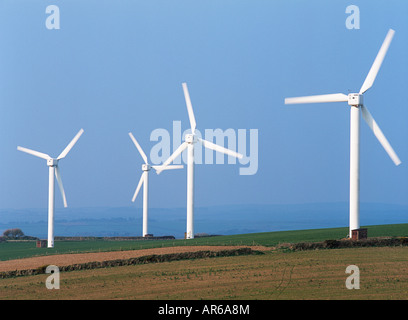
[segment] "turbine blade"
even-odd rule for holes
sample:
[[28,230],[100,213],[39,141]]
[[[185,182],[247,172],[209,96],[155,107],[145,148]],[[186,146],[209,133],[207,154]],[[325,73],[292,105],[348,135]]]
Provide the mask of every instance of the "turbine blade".
[[344,94],[340,93],[339,93],[334,94],[317,95],[309,96],[295,97],[289,98],[285,98],[285,104],[297,104],[312,103],[316,103],[337,102],[347,102],[348,100],[348,96]]
[[132,201],[133,202],[134,202],[145,180],[145,175],[147,174],[146,170],[145,172],[142,173],[144,174],[142,174],[137,187],[133,196]]
[[55,168],[55,173],[56,179],[58,183],[61,194],[63,199],[64,207],[67,207],[67,202],[65,192],[64,190],[62,181],[61,176],[58,165]]
[[156,171],[160,170],[162,170],[160,171],[164,170],[181,169],[185,167],[182,165],[169,165],[165,167],[162,166],[164,165],[159,165],[161,166],[152,166]]
[[187,148],[188,144],[189,143],[185,142],[179,146],[176,150],[156,171],[157,175],[161,173],[161,171],[165,170],[168,165],[172,162],[173,162],[175,158],[176,158]]
[[394,30],[390,29],[387,34],[385,39],[379,51],[369,72],[360,90],[360,94],[362,94],[368,90],[373,84],[381,66],[389,47],[395,32]]
[[182,83],[185,99],[187,107],[191,128],[192,133],[194,134],[196,126],[196,123],[194,114],[191,102],[190,97],[186,83]]
[[58,157],[57,159],[59,160],[65,158],[66,156],[75,144],[80,137],[84,131],[83,129],[80,129],[78,133],[76,135],[62,152]]
[[52,157],[44,153],[39,152],[37,151],[22,147],[18,146],[17,149],[20,151],[36,156],[44,159],[47,160]]
[[391,146],[379,127],[374,119],[368,110],[365,106],[361,106],[362,115],[364,119],[373,132],[383,147],[394,163],[398,166],[401,162],[399,158]]
[[225,148],[210,142],[209,141],[198,138],[198,140],[202,143],[204,147],[220,152],[228,155],[242,159],[243,157],[243,155],[231,150]]
[[147,157],[143,150],[131,132],[129,132],[129,135],[139,152],[143,159],[146,164],[148,163]]

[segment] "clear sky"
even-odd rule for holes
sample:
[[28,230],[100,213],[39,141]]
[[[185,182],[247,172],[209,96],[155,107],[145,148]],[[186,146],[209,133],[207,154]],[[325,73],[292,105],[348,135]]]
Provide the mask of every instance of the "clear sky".
[[[129,206],[141,172],[142,159],[127,134],[131,130],[147,154],[157,142],[150,140],[150,134],[160,127],[172,132],[173,121],[180,121],[183,132],[190,127],[181,84],[187,82],[199,130],[212,129],[257,129],[259,142],[258,170],[255,175],[239,175],[240,164],[196,165],[195,203],[199,206],[226,204],[294,204],[318,202],[347,202],[349,187],[349,106],[345,103],[298,105],[284,106],[284,97],[343,92],[358,92],[389,29],[394,29],[396,33],[373,87],[365,95],[365,103],[402,161],[401,166],[395,166],[362,119],[361,126],[361,202],[408,204],[408,106],[405,97],[408,84],[408,1],[317,1],[205,0],[119,1],[1,0],[0,6],[0,208],[47,208],[48,171],[44,160],[16,151],[19,145],[57,156],[82,127],[85,132],[60,166],[69,207]],[[183,207],[186,201],[186,169],[150,175],[150,207]],[[346,7],[353,4],[360,8],[360,30],[346,28]],[[60,11],[60,30],[46,29],[46,8],[56,4]],[[56,207],[63,207],[60,195],[56,188]],[[134,205],[141,207],[141,196]]]

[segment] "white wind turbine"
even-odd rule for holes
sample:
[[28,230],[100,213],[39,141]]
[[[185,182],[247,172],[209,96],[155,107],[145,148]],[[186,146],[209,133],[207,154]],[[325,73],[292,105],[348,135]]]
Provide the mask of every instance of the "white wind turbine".
[[[149,172],[152,168],[157,171],[161,166],[150,165],[147,160],[147,157],[143,150],[131,132],[129,132],[129,135],[139,152],[145,163],[142,166],[142,170],[143,172],[140,179],[132,199],[132,202],[134,202],[141,188],[142,184],[144,188],[143,191],[143,225],[142,234],[144,238],[148,233],[148,190]],[[171,165],[161,169],[163,170],[178,169],[184,168],[183,165]]]
[[191,134],[185,134],[185,142],[181,144],[171,156],[164,162],[162,166],[157,172],[158,175],[165,168],[187,148],[187,154],[188,158],[187,163],[187,226],[186,239],[194,239],[194,165],[194,144],[199,142],[206,148],[239,158],[243,158],[243,155],[228,149],[222,147],[197,137],[195,133],[196,123],[186,82],[182,84],[191,128]]
[[359,209],[359,155],[360,149],[359,145],[360,137],[360,109],[363,118],[394,163],[398,166],[401,162],[365,105],[363,103],[363,94],[372,86],[384,59],[390,44],[394,35],[394,30],[390,29],[364,82],[359,92],[346,95],[341,93],[290,98],[285,98],[285,104],[317,103],[330,102],[347,102],[350,106],[350,185],[349,212],[350,216],[349,229],[349,235],[351,239],[352,231],[360,228]]
[[57,158],[52,158],[47,154],[36,151],[22,147],[18,146],[17,149],[32,155],[45,159],[49,168],[49,190],[48,213],[48,248],[54,248],[54,173],[57,180],[61,194],[63,199],[64,207],[67,207],[67,203],[65,194],[58,165],[59,161],[60,160],[66,157],[68,153],[72,148],[85,130],[81,129],[61,153]]

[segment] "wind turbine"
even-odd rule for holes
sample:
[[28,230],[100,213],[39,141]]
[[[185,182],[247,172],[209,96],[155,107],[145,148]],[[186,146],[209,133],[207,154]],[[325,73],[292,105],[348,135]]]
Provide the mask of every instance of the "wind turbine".
[[187,154],[188,158],[187,163],[187,226],[186,239],[194,239],[194,164],[194,144],[199,142],[206,148],[226,154],[235,157],[242,159],[243,155],[210,142],[197,137],[195,133],[196,126],[196,122],[188,90],[186,83],[182,83],[189,119],[191,127],[191,134],[185,134],[185,142],[181,144],[171,156],[164,162],[162,166],[157,172],[158,175],[165,168],[187,148]]
[[48,248],[54,248],[54,174],[56,178],[63,198],[64,207],[68,207],[59,169],[58,164],[61,159],[65,158],[82,134],[84,130],[80,128],[80,130],[76,135],[61,153],[57,158],[52,158],[47,154],[36,151],[26,148],[18,146],[17,149],[32,155],[45,159],[49,168],[49,190],[48,213]]
[[[141,188],[142,184],[144,188],[143,191],[143,228],[142,233],[144,238],[148,233],[148,190],[149,172],[152,168],[158,170],[161,166],[150,165],[147,160],[147,157],[143,150],[131,132],[129,132],[129,135],[139,152],[145,163],[142,166],[142,170],[143,172],[140,179],[132,199],[132,202],[134,202]],[[162,170],[179,169],[183,168],[183,165],[172,165],[162,169]]]
[[349,227],[349,236],[352,237],[352,230],[360,229],[359,208],[359,173],[360,169],[359,165],[360,141],[360,109],[363,118],[366,122],[393,162],[398,166],[401,162],[397,155],[380,129],[378,125],[366,107],[363,103],[363,95],[367,90],[371,88],[382,64],[395,32],[394,30],[390,29],[387,34],[385,39],[362,86],[359,93],[351,93],[347,95],[341,93],[301,97],[289,98],[285,98],[285,104],[317,103],[330,102],[347,102],[351,106],[350,111],[350,185],[349,212],[350,216]]

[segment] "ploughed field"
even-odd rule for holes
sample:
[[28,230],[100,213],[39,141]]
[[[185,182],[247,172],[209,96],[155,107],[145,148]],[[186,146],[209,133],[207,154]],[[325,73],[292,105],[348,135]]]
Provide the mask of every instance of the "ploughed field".
[[[163,256],[171,254],[191,253],[203,251],[209,251],[213,252],[234,250],[240,248],[247,248],[242,246],[180,246],[176,247],[169,247],[146,249],[118,251],[98,252],[82,253],[58,254],[32,257],[20,259],[15,259],[4,261],[0,261],[0,273],[16,270],[25,270],[42,268],[43,266],[54,265],[59,267],[90,263],[91,262],[97,262],[121,260],[156,255]],[[255,249],[261,251],[268,250],[266,247],[256,246]]]

